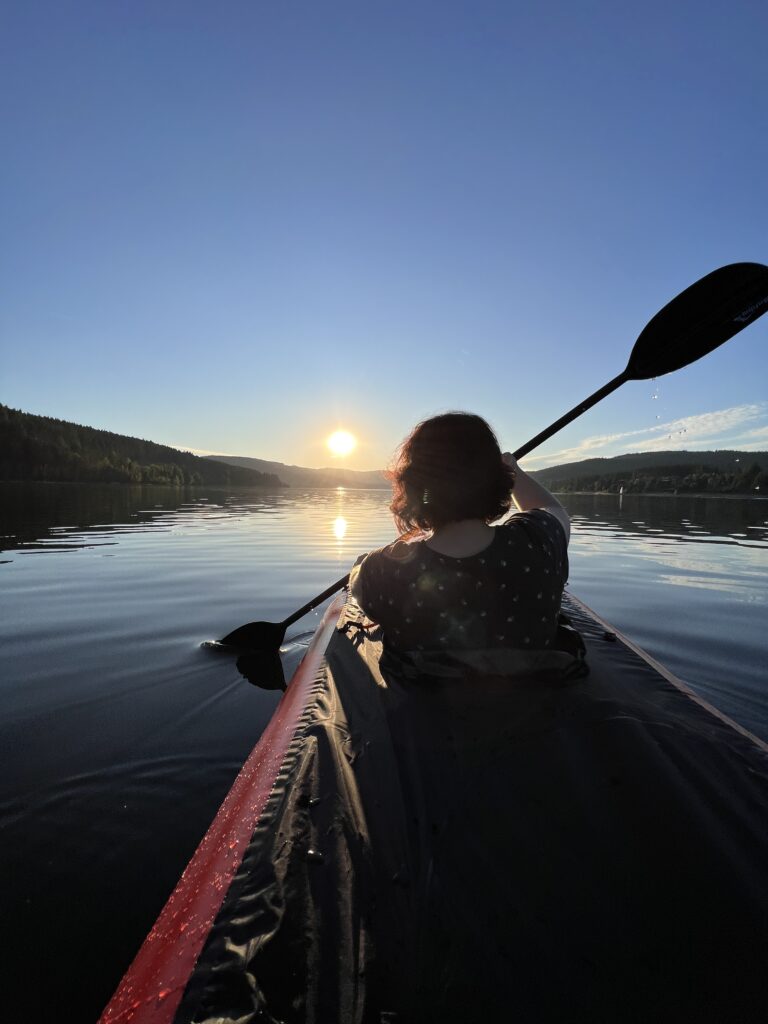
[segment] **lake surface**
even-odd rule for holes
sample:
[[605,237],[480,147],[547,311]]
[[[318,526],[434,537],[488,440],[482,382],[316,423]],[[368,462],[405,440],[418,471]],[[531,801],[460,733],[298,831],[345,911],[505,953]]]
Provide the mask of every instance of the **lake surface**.
[[[0,821],[4,832],[0,862],[6,939],[2,965],[6,1017],[15,1001],[25,1022],[50,1021],[55,1014],[86,1023],[95,1020],[151,925],[277,703],[280,694],[254,688],[238,674],[233,660],[202,650],[199,644],[251,619],[279,620],[346,572],[358,554],[393,539],[386,491],[321,491],[237,494],[209,490],[22,484],[0,486]],[[767,638],[768,501],[724,498],[570,495],[564,499],[574,521],[571,552],[571,590],[742,725],[768,739]],[[291,634],[306,635],[318,618],[315,612],[291,628]],[[299,647],[285,657],[295,663]]]

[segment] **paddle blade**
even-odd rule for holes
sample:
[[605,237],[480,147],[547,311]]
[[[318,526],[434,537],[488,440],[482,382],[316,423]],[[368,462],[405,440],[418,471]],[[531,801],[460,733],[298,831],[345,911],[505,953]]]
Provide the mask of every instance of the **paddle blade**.
[[228,634],[220,641],[220,645],[246,651],[276,651],[280,646],[285,636],[286,624],[260,621],[247,623],[239,627]]
[[627,379],[641,380],[661,376],[694,362],[719,346],[768,311],[768,267],[755,263],[735,263],[723,267],[705,276],[681,293],[656,314],[639,336],[631,354],[625,373]]

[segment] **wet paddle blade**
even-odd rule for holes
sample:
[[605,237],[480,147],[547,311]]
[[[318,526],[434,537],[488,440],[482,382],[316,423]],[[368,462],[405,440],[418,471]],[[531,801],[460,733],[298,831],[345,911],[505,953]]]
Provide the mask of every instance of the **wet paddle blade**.
[[276,651],[280,646],[284,638],[286,629],[286,622],[274,623],[259,621],[244,624],[223,637],[219,643],[223,646],[245,651]]
[[641,380],[661,376],[694,362],[722,344],[768,311],[768,267],[755,263],[734,263],[723,267],[703,277],[673,299],[651,320],[639,336],[631,354],[625,373],[625,379]]

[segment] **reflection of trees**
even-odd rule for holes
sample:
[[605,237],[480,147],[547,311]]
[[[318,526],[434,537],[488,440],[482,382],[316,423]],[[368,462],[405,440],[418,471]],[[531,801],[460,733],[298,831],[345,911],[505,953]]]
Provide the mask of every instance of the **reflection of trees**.
[[[363,551],[388,543],[395,538],[386,504],[387,494],[382,490],[295,489],[274,491],[240,489],[236,491],[199,487],[191,491],[174,487],[134,485],[116,487],[112,485],[42,482],[0,482],[0,551],[36,543],[46,547],[75,547],[108,542],[106,534],[170,529],[188,512],[190,516],[233,517],[238,519],[286,514],[293,524],[292,543],[305,543],[308,538],[316,539],[319,533],[333,544],[335,555],[341,564],[352,560]],[[344,539],[335,538],[332,527],[336,517],[347,521]]]
[[[34,482],[22,483],[0,483],[0,551],[37,542],[45,546],[80,547],[94,542],[81,532],[97,527],[100,534],[171,528],[170,518],[189,509],[197,515],[242,515],[243,507],[236,501],[231,501],[223,491],[195,491],[193,499],[175,487],[146,487],[141,485],[120,487],[87,484]],[[270,495],[252,491],[259,494],[258,505],[249,504],[248,508],[270,509],[288,500],[281,494]]]
[[626,493],[622,496],[601,494],[562,494],[562,499],[577,528],[614,531],[630,535],[661,537],[667,536],[679,540],[703,541],[709,536],[715,542],[768,545],[768,504],[761,500],[685,495],[646,495]]
[[[338,559],[353,561],[358,554],[394,540],[394,533],[384,491],[315,490],[268,493],[242,491],[237,498],[222,490],[197,488],[191,493],[178,488],[37,482],[0,484],[0,551],[37,541],[45,545],[77,546],[98,541],[94,533],[91,540],[77,533],[97,526],[99,537],[109,532],[169,529],[185,511],[214,516],[259,516],[299,509],[306,518],[297,539],[317,535],[318,529],[333,545]],[[764,500],[681,495],[675,496],[565,494],[562,499],[582,535],[616,535],[750,545],[765,548],[768,543],[768,503]],[[343,540],[335,536],[334,522],[342,516],[348,525]]]
[[[317,489],[262,490],[197,487],[192,491],[172,486],[117,486],[93,483],[0,482],[0,550],[10,551],[24,544],[66,548],[109,543],[109,534],[171,528],[188,514],[190,518],[243,518],[270,516],[291,522],[291,544],[315,543],[319,532],[332,544],[339,563],[350,563],[361,553],[395,540],[384,489],[356,490]],[[335,519],[341,517],[347,522],[343,541],[335,537],[332,527]]]

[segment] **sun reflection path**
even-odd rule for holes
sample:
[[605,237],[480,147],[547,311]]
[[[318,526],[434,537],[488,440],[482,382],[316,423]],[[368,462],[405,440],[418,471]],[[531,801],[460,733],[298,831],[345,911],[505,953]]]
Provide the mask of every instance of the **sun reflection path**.
[[332,528],[335,538],[340,541],[345,538],[348,527],[347,521],[343,516],[339,516],[334,520]]

